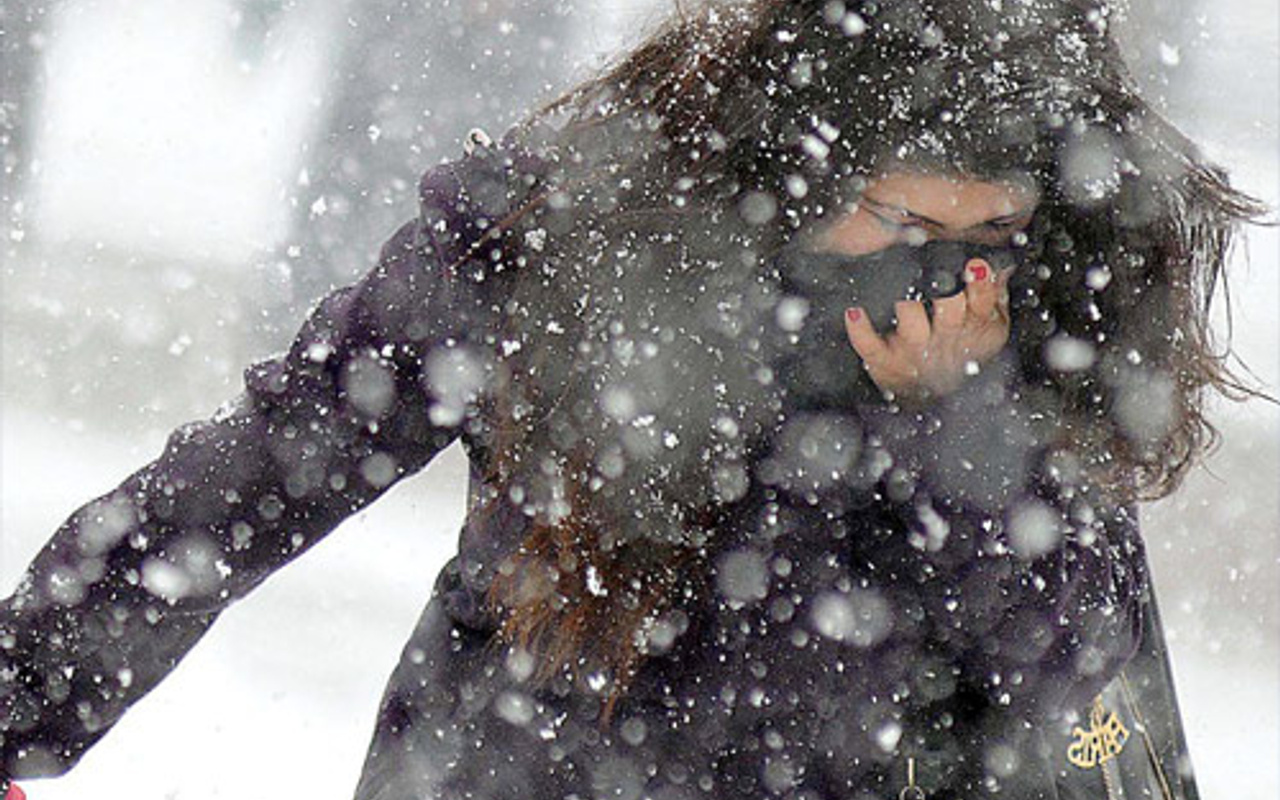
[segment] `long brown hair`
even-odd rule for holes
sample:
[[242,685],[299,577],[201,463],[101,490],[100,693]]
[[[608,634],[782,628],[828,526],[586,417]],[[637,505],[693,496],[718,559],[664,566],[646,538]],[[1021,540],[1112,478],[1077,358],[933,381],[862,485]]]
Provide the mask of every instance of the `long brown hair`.
[[[1064,450],[1108,495],[1124,501],[1165,496],[1216,439],[1202,406],[1209,389],[1237,399],[1254,393],[1229,370],[1227,348],[1214,342],[1208,315],[1236,228],[1263,212],[1135,92],[1108,29],[1111,9],[1095,0],[840,2],[759,0],[684,7],[616,65],[536,113],[512,134],[554,166],[538,210],[519,223],[526,246],[506,308],[507,376],[491,395],[490,505],[516,507],[529,521],[525,540],[497,566],[488,599],[503,616],[501,640],[536,654],[540,675],[597,675],[611,701],[622,694],[645,655],[668,646],[672,612],[681,597],[701,591],[707,553],[727,510],[749,491],[751,460],[776,425],[785,389],[775,383],[753,332],[773,323],[779,301],[768,280],[768,254],[851,204],[869,174],[886,161],[986,178],[1030,177],[1043,191],[1034,231],[1037,268],[1018,289],[1015,345],[1021,372]],[[1079,344],[1091,353],[1087,368],[1059,369],[1045,355],[1050,340]]]

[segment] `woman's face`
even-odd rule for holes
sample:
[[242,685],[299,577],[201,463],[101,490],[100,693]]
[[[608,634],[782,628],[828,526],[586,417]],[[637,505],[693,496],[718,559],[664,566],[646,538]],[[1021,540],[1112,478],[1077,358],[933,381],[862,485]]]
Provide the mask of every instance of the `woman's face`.
[[[958,387],[975,368],[995,356],[1006,344],[1011,331],[1008,284],[1013,268],[999,269],[983,257],[971,257],[963,265],[963,290],[947,296],[934,298],[927,307],[923,300],[902,298],[894,302],[895,325],[890,329],[876,328],[866,307],[852,306],[844,310],[845,330],[852,348],[879,389],[900,397],[925,398],[948,393]],[[930,239],[962,241],[997,247],[1010,244],[1030,222],[1039,199],[1036,192],[1024,185],[905,170],[884,173],[867,186],[855,207],[818,232],[812,245],[822,251],[857,257],[902,244],[922,245]]]
[[817,236],[817,249],[851,255],[867,254],[901,243],[921,244],[932,239],[960,240],[999,246],[1009,242],[1028,225],[1038,202],[1038,194],[1029,186],[1000,182],[988,182],[971,178],[902,170],[885,173],[867,186],[854,209],[835,220]]

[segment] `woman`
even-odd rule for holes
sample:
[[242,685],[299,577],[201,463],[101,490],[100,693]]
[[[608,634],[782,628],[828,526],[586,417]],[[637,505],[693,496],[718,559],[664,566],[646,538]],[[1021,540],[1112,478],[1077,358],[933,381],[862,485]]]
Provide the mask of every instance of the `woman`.
[[477,134],[471,154],[423,176],[420,215],[396,232],[365,279],[324,299],[285,355],[248,369],[245,394],[213,419],[179,429],[160,458],[73,515],[44,550],[0,615],[5,775],[31,778],[63,772],[175,664],[227,606],[458,437],[471,457],[470,509],[456,557],[445,570],[388,686],[357,797],[611,797],[1098,796],[1151,790],[1194,797],[1194,783],[1171,767],[1182,747],[1133,503],[1170,492],[1212,437],[1200,410],[1207,390],[1242,391],[1210,348],[1206,313],[1233,229],[1260,211],[1131,91],[1107,29],[1109,8],[1086,1],[861,3],[762,0],[683,12],[605,75],[543,110],[496,145]]

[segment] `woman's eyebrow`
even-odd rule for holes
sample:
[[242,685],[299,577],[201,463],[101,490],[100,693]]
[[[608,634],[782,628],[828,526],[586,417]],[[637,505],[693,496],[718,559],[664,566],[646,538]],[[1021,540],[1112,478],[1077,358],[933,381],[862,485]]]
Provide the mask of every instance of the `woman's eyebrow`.
[[1017,220],[1034,213],[1037,204],[1033,203],[1011,214],[1004,215],[987,220],[987,222],[1005,222]]
[[947,227],[940,222],[912,211],[910,209],[881,201],[869,196],[863,195],[859,198],[859,202],[866,202],[873,206],[877,206],[883,209],[893,211],[935,226],[944,228]]

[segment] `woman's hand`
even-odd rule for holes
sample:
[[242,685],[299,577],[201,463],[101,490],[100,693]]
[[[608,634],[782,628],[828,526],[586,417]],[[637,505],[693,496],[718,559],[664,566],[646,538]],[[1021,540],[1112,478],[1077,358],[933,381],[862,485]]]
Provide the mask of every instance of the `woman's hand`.
[[849,340],[876,384],[899,399],[922,400],[953,391],[962,381],[1003,348],[1009,338],[1010,324],[1007,283],[1013,268],[996,273],[987,261],[976,257],[967,263],[964,272],[965,290],[955,295],[933,301],[932,321],[920,301],[899,301],[895,305],[898,322],[896,330],[883,337],[876,332],[867,315],[859,308],[846,309],[845,324]]

